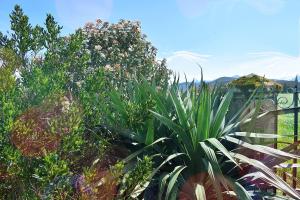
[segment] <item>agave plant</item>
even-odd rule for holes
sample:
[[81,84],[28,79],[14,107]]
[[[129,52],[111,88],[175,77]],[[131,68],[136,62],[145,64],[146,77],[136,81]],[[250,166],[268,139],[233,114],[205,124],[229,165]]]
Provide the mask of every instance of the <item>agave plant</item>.
[[[137,184],[134,196],[143,195],[146,199],[152,189],[152,199],[195,199],[199,200],[206,199],[260,199],[269,197],[276,198],[285,198],[270,192],[270,188],[277,188],[292,198],[300,200],[300,194],[274,173],[272,167],[287,160],[300,157],[291,153],[258,144],[252,144],[248,138],[277,138],[277,135],[258,133],[238,132],[238,127],[252,119],[242,119],[238,117],[244,108],[231,119],[225,119],[234,92],[230,89],[225,95],[221,95],[217,89],[211,89],[203,81],[200,88],[195,88],[193,83],[184,91],[180,90],[177,80],[171,86],[158,90],[154,84],[143,83],[134,85],[133,95],[128,101],[138,102],[134,91],[149,95],[139,96],[139,102],[151,98],[154,102],[149,111],[152,115],[148,116],[147,122],[139,124],[144,127],[125,131],[121,128],[119,132],[130,138],[136,151],[125,160],[130,166],[139,154],[145,154],[152,157],[156,167],[149,177],[149,182],[142,186]],[[114,92],[112,98],[114,106],[122,119],[128,117],[127,109],[123,99]],[[263,155],[265,159],[260,161],[254,155]]]

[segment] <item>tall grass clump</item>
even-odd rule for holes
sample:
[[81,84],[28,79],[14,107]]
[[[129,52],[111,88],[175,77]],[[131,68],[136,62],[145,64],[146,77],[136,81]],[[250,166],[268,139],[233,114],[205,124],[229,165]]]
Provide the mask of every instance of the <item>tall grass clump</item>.
[[[129,169],[136,161],[136,157],[148,155],[153,161],[153,170],[149,176],[146,184],[139,186],[138,194],[150,199],[260,199],[270,197],[280,197],[271,192],[274,187],[282,191],[289,196],[295,199],[300,199],[299,194],[283,180],[273,172],[272,167],[286,160],[300,157],[293,154],[250,142],[250,138],[276,138],[276,135],[259,133],[238,132],[238,127],[252,119],[239,119],[239,113],[231,119],[225,119],[233,94],[232,88],[223,95],[218,89],[209,87],[206,83],[202,82],[200,87],[196,88],[192,82],[186,91],[179,90],[178,81],[169,86],[157,88],[154,83],[150,84],[145,81],[141,83],[134,82],[131,96],[123,97],[115,91],[111,96],[115,110],[114,118],[123,126],[118,129],[122,137],[130,138],[128,145],[134,152],[126,160]],[[137,107],[142,106],[139,112],[133,112],[130,105]],[[263,155],[264,160],[256,159]],[[150,105],[145,106],[145,102],[151,102]],[[134,120],[129,120],[133,116]],[[135,191],[132,195],[137,195]]]
[[199,88],[192,83],[187,85],[186,90],[182,90],[177,78],[170,84],[170,73],[165,60],[157,62],[156,55],[157,51],[142,33],[140,23],[122,20],[114,24],[98,20],[94,23],[88,23],[73,33],[65,36],[61,34],[62,28],[49,13],[43,26],[32,25],[20,6],[16,5],[10,16],[11,30],[4,34],[0,32],[0,199],[61,199],[187,199],[240,199],[285,198],[273,193],[273,188],[277,188],[289,197],[295,199],[300,199],[300,195],[273,172],[273,168],[290,159],[298,159],[297,151],[292,152],[296,143],[282,151],[253,142],[259,142],[256,138],[277,138],[277,135],[238,131],[240,126],[255,119],[255,115],[242,119],[239,111],[231,120],[226,116],[233,94],[231,88],[225,93],[202,82]]

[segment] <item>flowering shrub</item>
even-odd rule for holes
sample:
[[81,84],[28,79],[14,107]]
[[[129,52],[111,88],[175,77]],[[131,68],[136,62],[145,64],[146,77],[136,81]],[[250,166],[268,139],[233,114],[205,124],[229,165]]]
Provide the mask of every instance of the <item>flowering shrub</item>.
[[32,108],[27,111],[18,118],[15,123],[12,133],[11,139],[13,144],[21,151],[24,156],[41,156],[49,152],[56,151],[61,142],[62,137],[78,129],[81,120],[80,115],[79,105],[65,96],[59,96],[48,97],[52,99],[48,99],[38,107]]
[[110,24],[101,20],[97,20],[96,23],[87,23],[82,30],[82,32],[86,39],[84,40],[86,49],[88,49],[91,55],[91,59],[92,67],[104,66],[106,71],[113,74],[111,81],[114,81],[117,86],[124,86],[128,80],[136,78],[140,79],[143,75],[149,80],[154,80],[157,82],[164,83],[169,77],[170,73],[166,66],[165,59],[161,62],[156,61],[156,57],[157,49],[151,45],[151,43],[146,40],[146,36],[141,31],[141,27],[139,22],[133,22],[125,20],[122,20],[115,24]]
[[[228,121],[227,114],[232,96],[232,90],[225,94],[210,89],[204,82],[199,89],[192,84],[187,86],[187,90],[181,91],[177,79],[170,86],[169,81],[170,72],[166,67],[165,60],[158,62],[156,58],[156,50],[142,33],[140,23],[123,20],[113,25],[99,20],[94,23],[88,23],[74,33],[63,37],[60,33],[62,29],[50,14],[46,16],[45,27],[32,26],[20,6],[16,6],[11,15],[11,31],[6,35],[0,34],[0,197],[4,199],[170,199],[232,199],[232,195],[242,199],[264,198],[266,187],[275,186],[294,199],[300,199],[299,194],[272,171],[272,167],[287,159],[300,159],[297,155],[260,145],[249,143],[249,138],[276,138],[277,135],[237,132],[238,127],[250,119],[239,121],[238,117]],[[267,155],[268,159],[260,160],[250,157],[254,154]]]
[[[21,7],[17,5],[10,16],[11,22],[11,29],[6,35],[0,32],[0,197],[4,199],[70,199],[91,198],[89,191],[98,198],[100,194],[119,195],[118,190],[122,186],[123,196],[128,196],[139,183],[139,178],[144,182],[143,174],[149,174],[150,167],[141,161],[136,173],[124,169],[121,161],[129,153],[127,148],[123,148],[124,155],[120,155],[119,150],[112,153],[116,143],[122,144],[121,138],[110,127],[109,119],[112,109],[110,93],[113,88],[123,92],[125,99],[131,95],[129,84],[132,80],[146,79],[163,85],[167,81],[170,73],[166,66],[165,61],[157,62],[156,57],[156,50],[141,32],[140,23],[122,20],[116,24],[111,24],[97,20],[96,24],[91,23],[67,36],[61,36],[62,28],[49,13],[46,17],[45,26],[31,25],[28,17],[24,13]],[[152,102],[140,103],[128,104],[134,113],[128,113],[130,117],[129,121],[134,121],[139,125],[144,123],[136,118],[143,115],[141,109]],[[102,178],[109,180],[99,188],[97,184]],[[98,159],[99,163],[93,164]],[[149,158],[146,163],[150,163]],[[87,189],[82,190],[78,187]]]

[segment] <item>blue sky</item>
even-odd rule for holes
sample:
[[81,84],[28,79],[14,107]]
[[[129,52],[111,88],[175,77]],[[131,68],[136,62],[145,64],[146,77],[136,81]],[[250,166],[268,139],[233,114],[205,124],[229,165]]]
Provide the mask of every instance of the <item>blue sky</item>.
[[195,63],[200,64],[204,70],[205,79],[212,79],[223,76],[245,75],[251,73],[255,73],[272,78],[291,78],[300,72],[300,0],[150,0],[46,0],[0,0],[0,30],[4,32],[9,29],[9,14],[15,4],[20,4],[30,19],[32,24],[43,24],[47,12],[51,13],[64,27],[64,34],[68,33],[87,22],[100,18],[112,22],[116,22],[120,19],[140,20],[142,24],[142,29],[149,39],[159,50],[158,58],[167,58],[170,68],[182,74],[186,74],[188,79],[199,78],[200,71]]

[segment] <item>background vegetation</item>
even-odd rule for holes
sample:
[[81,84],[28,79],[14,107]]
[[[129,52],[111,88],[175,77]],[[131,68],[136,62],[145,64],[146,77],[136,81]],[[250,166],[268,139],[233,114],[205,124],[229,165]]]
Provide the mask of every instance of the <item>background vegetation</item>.
[[[232,119],[227,119],[226,115],[232,99],[232,92],[230,88],[225,92],[210,88],[203,82],[199,88],[192,84],[186,84],[186,90],[180,90],[178,79],[170,80],[170,72],[166,67],[166,61],[156,61],[156,50],[141,32],[140,23],[122,20],[114,25],[98,20],[94,23],[89,23],[68,36],[61,36],[62,29],[51,15],[47,15],[44,26],[31,25],[28,18],[17,4],[10,15],[11,29],[6,35],[0,32],[0,124],[0,198],[5,199],[185,199],[256,199],[277,195],[269,191],[274,186],[293,198],[300,198],[298,193],[273,172],[272,168],[279,163],[299,156],[292,153],[277,150],[253,142],[251,138],[274,138],[279,137],[271,134],[239,132],[239,126],[250,119],[240,119],[239,115],[250,101],[246,103]],[[263,155],[266,159],[260,160]]]

